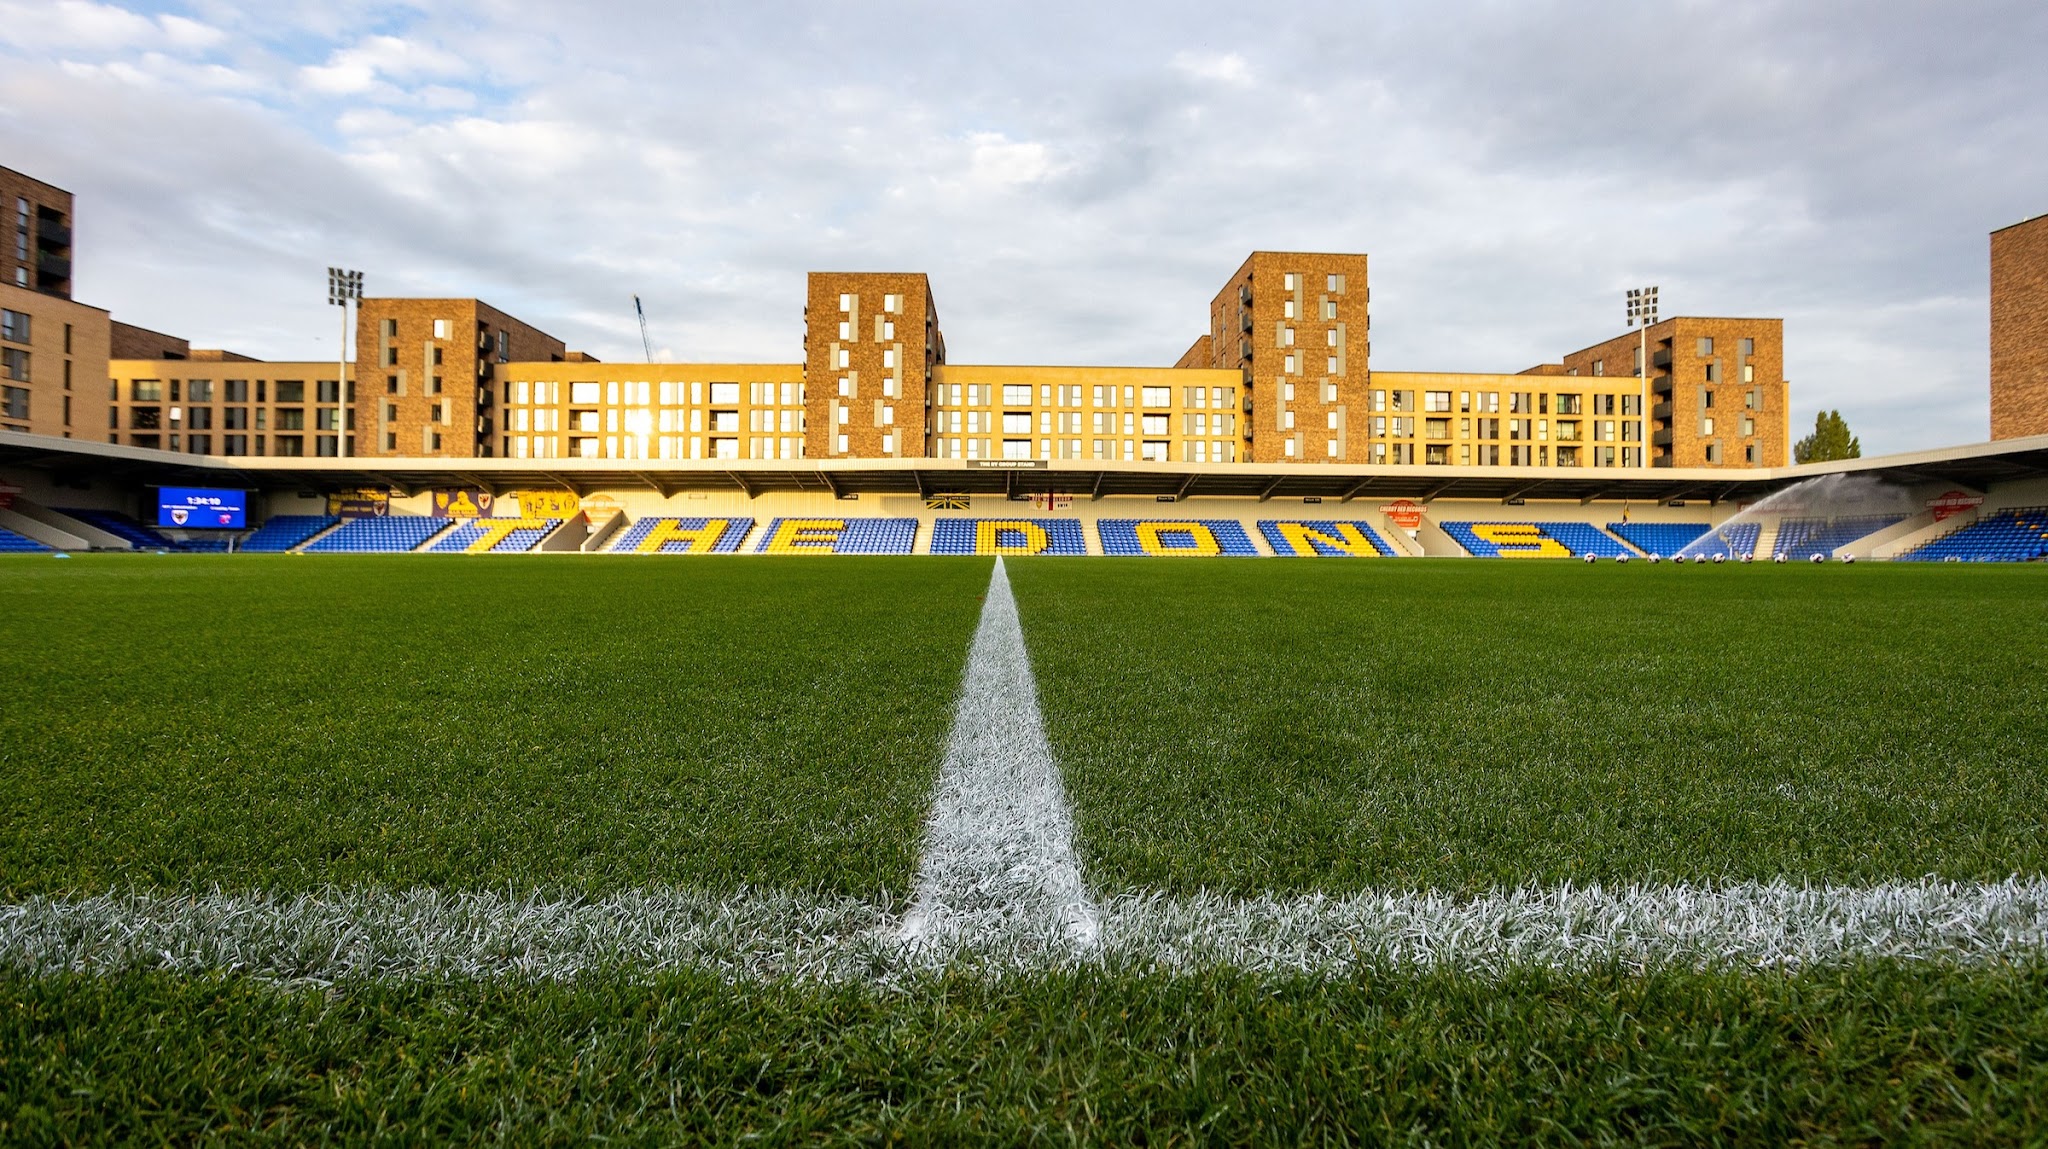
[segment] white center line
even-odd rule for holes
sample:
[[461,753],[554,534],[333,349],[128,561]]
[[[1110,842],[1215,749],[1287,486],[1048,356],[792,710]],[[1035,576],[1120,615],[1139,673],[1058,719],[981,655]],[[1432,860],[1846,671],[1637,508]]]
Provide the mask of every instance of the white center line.
[[1100,913],[1084,883],[1075,856],[1073,819],[1042,722],[1030,665],[1003,561],[998,557],[968,659],[963,690],[937,786],[911,908],[901,925],[900,938],[912,944],[991,951],[1019,956],[1092,949],[1100,937]]

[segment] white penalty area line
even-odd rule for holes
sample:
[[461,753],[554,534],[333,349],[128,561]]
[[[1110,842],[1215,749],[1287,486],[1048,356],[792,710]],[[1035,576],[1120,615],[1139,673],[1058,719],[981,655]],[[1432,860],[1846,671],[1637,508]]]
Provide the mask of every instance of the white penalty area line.
[[352,979],[558,979],[609,971],[638,977],[670,971],[706,971],[733,981],[782,980],[899,984],[920,973],[955,967],[1014,973],[1096,966],[1174,973],[1227,968],[1263,975],[1331,975],[1362,969],[1419,968],[1494,974],[1520,969],[1793,969],[1870,959],[1969,964],[2048,957],[2048,878],[1985,884],[1920,881],[1853,887],[1750,883],[1722,886],[1532,887],[1462,899],[1424,893],[1364,893],[1338,897],[1121,896],[1099,903],[1093,945],[1049,945],[1032,933],[903,936],[905,922],[888,906],[857,900],[746,890],[724,897],[694,891],[632,891],[591,899],[419,890],[335,889],[303,894],[117,894],[75,899],[34,898],[0,907],[0,966],[33,975],[144,970],[239,973],[290,981],[334,982]]

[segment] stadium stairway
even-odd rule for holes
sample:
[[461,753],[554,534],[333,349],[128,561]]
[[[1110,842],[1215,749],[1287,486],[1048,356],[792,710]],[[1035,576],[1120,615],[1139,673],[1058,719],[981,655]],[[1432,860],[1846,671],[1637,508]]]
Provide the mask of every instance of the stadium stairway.
[[0,526],[0,553],[50,553],[54,549],[45,544]]
[[1753,552],[1754,556],[1760,560],[1769,558],[1776,553],[1777,540],[1779,532],[1779,524],[1776,519],[1762,523]]
[[126,515],[117,512],[83,508],[51,508],[61,514],[122,539],[137,549],[177,551],[183,549],[180,544],[148,528]]

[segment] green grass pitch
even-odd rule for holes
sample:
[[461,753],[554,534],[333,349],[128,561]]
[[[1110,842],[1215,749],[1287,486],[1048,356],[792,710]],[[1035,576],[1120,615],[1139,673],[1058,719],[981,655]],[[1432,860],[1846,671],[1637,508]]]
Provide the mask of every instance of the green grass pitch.
[[1163,564],[1152,560],[1038,560],[1009,564],[1052,740],[1076,808],[1087,865],[1097,887],[1249,892],[1409,888],[1467,891],[1526,883],[1801,879],[1858,883],[1924,876],[1991,881],[2048,868],[2048,618],[2043,567],[1753,566],[1446,561]]
[[741,559],[616,561],[519,557],[99,556],[0,562],[0,681],[16,684],[0,716],[0,885],[5,896],[134,887],[298,889],[328,884],[601,891],[649,885],[776,886],[872,896],[906,889],[987,573],[987,562],[836,559],[773,565]]
[[[2030,1143],[2048,1131],[2048,961],[1963,964],[1881,961],[1771,971],[1363,969],[1335,977],[1093,966],[1004,977],[950,970],[894,986],[727,982],[709,973],[280,984],[244,974],[0,972],[0,1142],[837,1141],[1863,1143],[1894,1140]],[[1162,562],[1091,559],[1007,563],[1091,884],[1099,891],[1480,889],[1565,881],[1994,879],[2048,869],[2048,619],[2043,568],[1658,568],[1488,562]],[[987,560],[105,556],[0,560],[0,904],[37,894],[354,886],[597,893],[663,885],[899,897],[907,887],[989,566]]]

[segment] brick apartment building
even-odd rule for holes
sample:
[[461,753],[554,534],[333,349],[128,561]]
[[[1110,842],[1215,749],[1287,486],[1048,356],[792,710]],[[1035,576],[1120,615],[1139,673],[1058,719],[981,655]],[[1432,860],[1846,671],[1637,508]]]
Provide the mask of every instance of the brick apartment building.
[[[1211,299],[1208,329],[1171,368],[958,365],[950,363],[930,280],[922,273],[813,272],[807,279],[800,360],[758,364],[602,364],[535,326],[474,298],[362,300],[351,367],[305,361],[266,363],[123,322],[69,299],[72,197],[61,189],[0,168],[16,234],[0,283],[0,429],[191,453],[379,457],[577,457],[673,459],[1033,459],[1131,462],[1634,468],[1650,465],[1741,468],[1785,463],[1790,424],[1780,320],[1676,317],[1649,330],[1647,383],[1638,334],[1623,334],[1515,375],[1371,370],[1368,259],[1364,254],[1255,251]],[[2039,328],[2048,314],[2048,218],[1993,235],[1994,433],[2048,432],[2048,365]]]
[[1992,440],[2048,434],[2048,215],[2040,215],[1990,234],[1990,432]]

